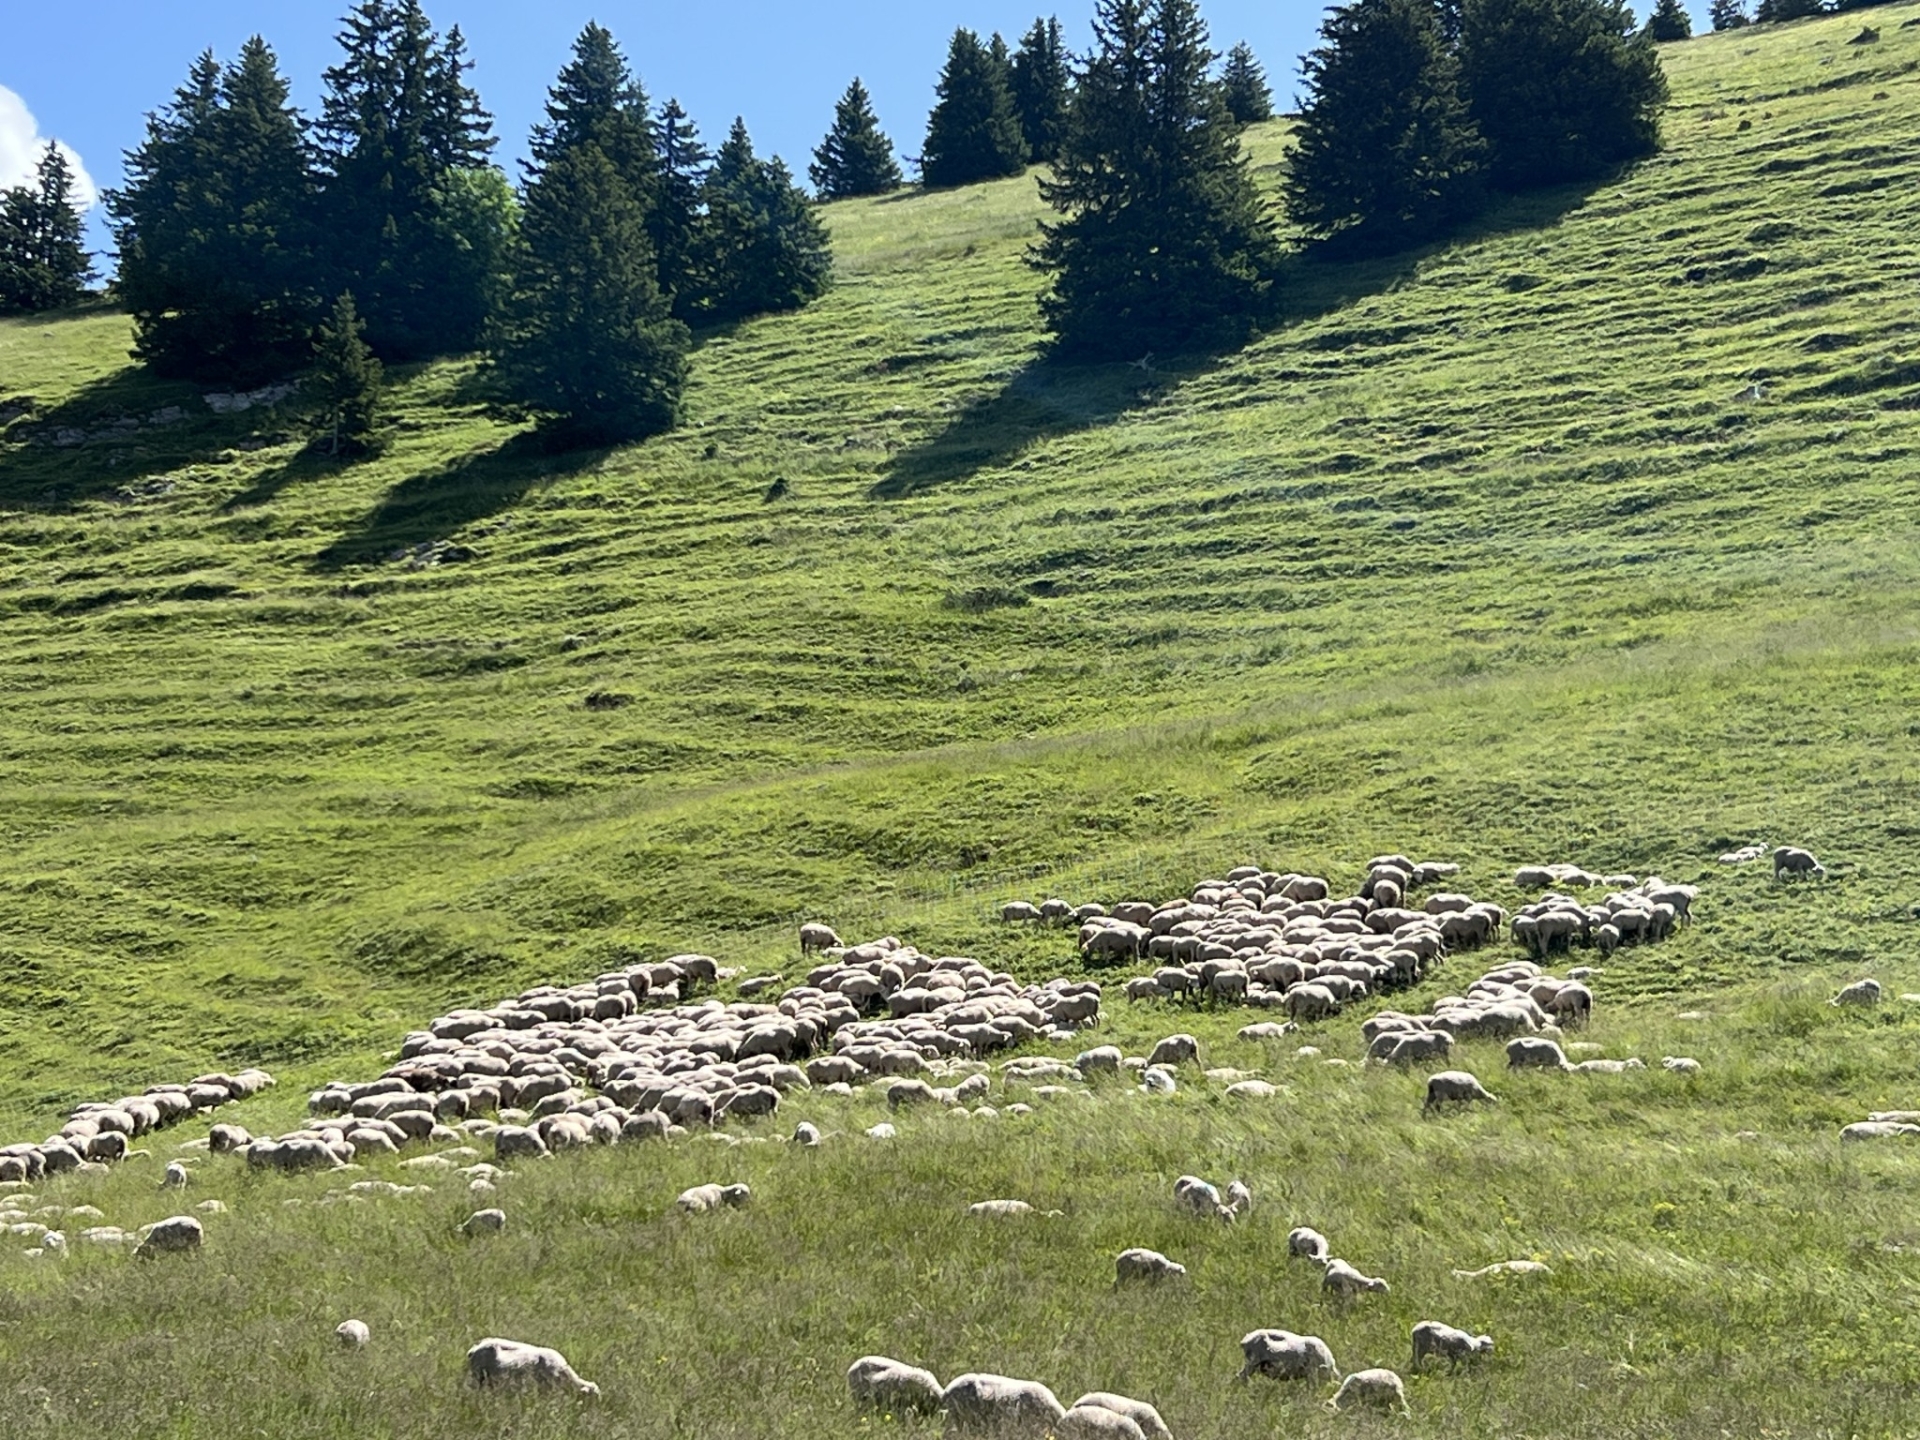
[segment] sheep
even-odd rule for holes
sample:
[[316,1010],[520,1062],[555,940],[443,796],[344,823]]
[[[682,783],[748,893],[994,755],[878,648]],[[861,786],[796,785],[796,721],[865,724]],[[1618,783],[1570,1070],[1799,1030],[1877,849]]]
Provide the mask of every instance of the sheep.
[[362,1348],[370,1342],[370,1330],[366,1323],[357,1319],[349,1319],[337,1326],[334,1332],[337,1340],[342,1346],[350,1348]]
[[1494,1345],[1491,1335],[1474,1335],[1441,1322],[1426,1320],[1416,1324],[1411,1330],[1412,1350],[1411,1368],[1417,1371],[1428,1356],[1439,1356],[1457,1364],[1461,1359],[1493,1353]]
[[214,1153],[223,1153],[243,1149],[252,1142],[252,1136],[241,1126],[223,1123],[212,1126],[208,1136],[208,1149]]
[[799,926],[799,940],[802,956],[821,950],[844,948],[841,938],[830,926],[810,921]]
[[1883,1138],[1897,1138],[1909,1135],[1920,1135],[1920,1125],[1910,1123],[1889,1121],[1868,1121],[1849,1124],[1840,1131],[1840,1139],[1844,1142],[1854,1142]]
[[1455,1269],[1450,1272],[1455,1280],[1467,1280],[1485,1278],[1502,1275],[1518,1275],[1551,1274],[1550,1267],[1540,1262],[1523,1259],[1518,1259],[1493,1263],[1474,1270]]
[[190,1216],[173,1216],[149,1226],[134,1253],[136,1258],[147,1259],[163,1254],[196,1252],[202,1249],[204,1241],[204,1228],[199,1220]]
[[1344,1259],[1332,1258],[1326,1262],[1322,1283],[1324,1289],[1346,1298],[1363,1293],[1390,1293],[1390,1286],[1383,1278],[1366,1276]]
[[558,1350],[500,1338],[486,1338],[470,1348],[466,1356],[467,1372],[474,1384],[484,1387],[530,1386],[543,1389],[569,1389],[582,1397],[598,1397],[600,1392],[599,1386],[579,1376]]
[[1510,1041],[1506,1047],[1509,1069],[1542,1068],[1565,1071],[1571,1068],[1567,1057],[1560,1045],[1551,1040],[1532,1036],[1523,1036]]
[[1138,1247],[1125,1250],[1115,1258],[1116,1285],[1132,1281],[1156,1282],[1186,1276],[1187,1269],[1158,1251]]
[[1773,877],[1776,882],[1788,877],[1800,877],[1810,875],[1825,876],[1827,872],[1810,851],[1796,847],[1787,846],[1775,849],[1773,853]]
[[498,1208],[486,1208],[472,1213],[460,1227],[461,1233],[471,1238],[483,1234],[499,1233],[505,1229],[506,1219],[504,1211]]
[[744,1184],[720,1185],[713,1183],[689,1188],[677,1197],[676,1206],[685,1213],[705,1213],[724,1207],[738,1208],[747,1204],[751,1196],[750,1187]]
[[1370,1054],[1391,1065],[1406,1065],[1427,1061],[1445,1061],[1451,1058],[1453,1037],[1441,1029],[1397,1032],[1384,1032],[1370,1049]]
[[1253,1199],[1251,1191],[1244,1181],[1237,1178],[1230,1182],[1227,1191],[1227,1205],[1238,1214],[1250,1213],[1253,1207]]
[[1313,1021],[1326,1019],[1340,1011],[1341,1003],[1329,985],[1315,982],[1307,982],[1292,986],[1286,991],[1284,1007],[1296,1021]]
[[999,1199],[972,1203],[968,1208],[968,1215],[979,1217],[1000,1217],[1031,1214],[1034,1208],[1029,1202],[1013,1199]]
[[1488,1093],[1472,1073],[1461,1071],[1443,1071],[1429,1077],[1424,1108],[1430,1109],[1445,1103],[1481,1101],[1497,1102],[1497,1097]]
[[1055,1440],[1145,1440],[1145,1432],[1132,1418],[1104,1407],[1089,1406],[1069,1408],[1056,1427],[1047,1433]]
[[1691,1057],[1665,1056],[1661,1061],[1663,1069],[1680,1074],[1698,1074],[1702,1068],[1699,1061]]
[[1243,1042],[1254,1042],[1277,1041],[1297,1032],[1298,1027],[1290,1023],[1269,1022],[1261,1022],[1243,1027],[1237,1033],[1237,1038]]
[[1327,1238],[1318,1231],[1309,1227],[1296,1227],[1288,1233],[1288,1250],[1290,1257],[1309,1259],[1324,1267],[1330,1259],[1330,1247]]
[[186,1188],[190,1183],[190,1175],[184,1164],[177,1160],[168,1162],[160,1185],[162,1189],[173,1189]]
[[1644,1062],[1637,1058],[1617,1059],[1598,1058],[1582,1061],[1571,1066],[1571,1073],[1592,1074],[1621,1074],[1629,1071],[1646,1069]]
[[1172,992],[1167,989],[1154,976],[1142,976],[1127,980],[1123,987],[1123,992],[1128,1000],[1134,1002],[1145,1000],[1167,998]]
[[1880,1004],[1883,996],[1883,987],[1876,979],[1866,978],[1844,987],[1829,1001],[1830,1005],[1838,1007],[1864,1007]]
[[1149,1054],[1147,1062],[1149,1067],[1197,1063],[1199,1051],[1198,1040],[1190,1034],[1180,1033],[1160,1039]]
[[1130,1420],[1147,1440],[1172,1440],[1171,1433],[1156,1408],[1149,1403],[1106,1392],[1090,1392],[1077,1399],[1069,1411],[1070,1416],[1073,1411],[1092,1408],[1113,1412]]
[[1338,1413],[1360,1405],[1396,1410],[1403,1414],[1409,1414],[1402,1380],[1395,1372],[1381,1368],[1371,1368],[1348,1375],[1333,1398],[1327,1402],[1327,1408]]
[[1281,1329],[1261,1329],[1247,1333],[1240,1341],[1244,1362],[1239,1378],[1244,1380],[1255,1374],[1279,1380],[1316,1380],[1322,1377],[1338,1379],[1340,1374],[1330,1348],[1321,1337],[1297,1334]]
[[792,1139],[793,1144],[806,1148],[818,1147],[822,1140],[822,1133],[812,1122],[802,1121],[797,1124]]
[[893,1411],[937,1412],[943,1404],[943,1388],[931,1372],[884,1356],[869,1355],[856,1360],[847,1370],[847,1384],[854,1405]]
[[1038,1382],[987,1374],[967,1373],[950,1382],[943,1393],[948,1434],[984,1434],[1008,1440],[1041,1440],[1063,1420],[1066,1411],[1050,1389]]
[[1021,922],[1039,922],[1042,917],[1039,910],[1029,902],[1021,901],[1014,901],[1003,904],[999,911],[999,918],[1004,922],[1012,923]]
[[546,1143],[537,1131],[519,1126],[503,1125],[492,1133],[496,1163],[504,1164],[513,1159],[545,1157],[551,1153]]
[[1073,1067],[1083,1075],[1098,1074],[1118,1074],[1124,1056],[1116,1046],[1101,1046],[1082,1052],[1075,1059]]

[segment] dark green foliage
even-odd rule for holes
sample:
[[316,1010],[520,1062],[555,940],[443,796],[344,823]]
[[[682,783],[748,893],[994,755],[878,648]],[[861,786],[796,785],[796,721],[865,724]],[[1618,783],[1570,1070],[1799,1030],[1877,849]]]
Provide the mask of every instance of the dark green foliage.
[[1457,60],[1446,46],[1430,0],[1358,0],[1331,11],[1321,27],[1322,45],[1303,60],[1304,103],[1285,192],[1289,216],[1304,233],[1346,253],[1386,253],[1434,238],[1473,212],[1480,200],[1483,146],[1459,93]]
[[1250,45],[1243,41],[1234,45],[1228,53],[1221,81],[1223,97],[1228,112],[1237,123],[1244,125],[1273,119],[1272,95],[1264,70]]
[[888,193],[903,183],[890,140],[881,132],[868,93],[857,76],[837,103],[834,124],[817,149],[808,175],[823,200]]
[[1234,126],[1208,73],[1213,57],[1194,0],[1098,0],[1094,47],[1079,76],[1054,180],[1041,180],[1042,197],[1065,218],[1046,224],[1029,262],[1051,277],[1040,307],[1061,356],[1134,360],[1144,352],[1175,353],[1236,342],[1258,323],[1265,308],[1278,244],[1248,172]]
[[325,72],[326,94],[319,128],[326,174],[321,202],[329,274],[338,289],[351,289],[359,299],[372,345],[381,353],[410,358],[474,345],[488,316],[490,296],[472,283],[472,269],[459,256],[468,245],[491,246],[493,239],[462,234],[460,209],[445,204],[448,178],[459,171],[483,168],[494,145],[489,118],[463,77],[470,64],[457,26],[443,39],[435,33],[417,0],[361,0],[345,19],[342,62]]
[[1667,43],[1689,39],[1692,35],[1692,20],[1681,0],[1657,0],[1642,31],[1648,40],[1659,43]]
[[923,180],[929,188],[949,187],[1017,173],[1026,164],[1027,146],[1009,88],[1006,64],[996,59],[975,33],[962,27],[952,36],[948,60],[936,88],[938,102],[931,113],[921,163]]
[[650,207],[656,198],[661,160],[656,150],[647,97],[610,31],[590,21],[574,42],[573,56],[549,91],[545,121],[536,126],[531,137],[529,173],[534,179],[554,157],[583,143],[594,143],[622,176],[635,196]]
[[677,100],[671,98],[661,110],[652,133],[658,184],[648,215],[649,234],[654,250],[660,289],[676,313],[684,317],[699,305],[704,289],[699,231],[701,227],[701,194],[712,158],[699,138],[699,132]]
[[243,383],[303,367],[311,355],[311,328],[320,304],[312,283],[314,238],[309,220],[314,187],[302,123],[270,47],[256,35],[224,72],[210,53],[201,56],[171,105],[148,117],[146,140],[126,158],[126,184],[106,197],[119,251],[118,295],[135,320],[135,354],[161,376]]
[[332,455],[360,455],[378,449],[378,421],[383,378],[382,366],[362,337],[365,328],[350,293],[343,292],[337,299],[328,318],[315,331],[314,367],[305,384],[312,405],[315,444]]
[[1717,32],[1740,28],[1751,23],[1743,0],[1711,0],[1709,11],[1712,28]]
[[1036,19],[1010,63],[1010,90],[1031,161],[1046,163],[1055,159],[1065,127],[1069,98],[1069,64],[1060,21],[1056,18]]
[[1436,15],[1443,38],[1449,46],[1457,46],[1461,33],[1465,0],[1434,0]]
[[80,211],[76,208],[74,177],[65,156],[50,141],[36,169],[33,182],[0,192],[0,313],[31,313],[72,305],[83,297],[92,274],[91,259],[84,245]]
[[1494,184],[1513,190],[1595,178],[1613,166],[1651,153],[1659,147],[1659,114],[1667,99],[1667,83],[1652,45],[1631,35],[1632,12],[1617,0],[1465,0],[1460,47],[1463,89],[1473,118],[1489,147],[1489,168]]
[[704,217],[702,234],[706,291],[701,317],[724,321],[758,313],[798,309],[825,291],[831,279],[829,237],[783,161],[756,157],[743,120],[737,118],[727,141],[719,150],[702,191]]
[[1756,23],[1776,23],[1817,16],[1825,12],[1824,0],[1759,0],[1754,18]]
[[497,366],[511,396],[547,418],[549,434],[568,444],[615,443],[658,433],[676,424],[687,371],[688,334],[660,290],[644,209],[614,164],[589,141],[554,155],[526,192],[515,286],[497,345]]

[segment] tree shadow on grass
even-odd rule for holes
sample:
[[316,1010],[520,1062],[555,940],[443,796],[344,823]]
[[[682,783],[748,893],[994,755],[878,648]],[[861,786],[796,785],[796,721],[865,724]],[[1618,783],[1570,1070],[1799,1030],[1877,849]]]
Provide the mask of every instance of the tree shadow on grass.
[[493,449],[477,451],[395,485],[368,516],[316,556],[316,568],[326,571],[393,560],[512,507],[532,490],[552,480],[597,466],[611,450],[603,447],[556,452],[549,438],[536,430],[519,433]]

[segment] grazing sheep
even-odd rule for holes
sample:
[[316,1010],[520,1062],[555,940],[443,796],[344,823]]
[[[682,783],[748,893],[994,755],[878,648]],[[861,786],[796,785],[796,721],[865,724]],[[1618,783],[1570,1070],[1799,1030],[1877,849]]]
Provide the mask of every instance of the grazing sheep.
[[499,1233],[504,1230],[506,1222],[504,1211],[498,1208],[487,1208],[472,1213],[460,1227],[461,1232],[471,1238],[483,1234]]
[[830,927],[824,924],[809,922],[799,926],[799,939],[802,955],[821,950],[842,948],[843,944],[840,936]]
[[1317,1230],[1307,1227],[1296,1227],[1288,1234],[1288,1247],[1290,1258],[1305,1258],[1323,1266],[1330,1260],[1330,1247],[1327,1238]]
[[1472,1073],[1461,1071],[1443,1071],[1429,1077],[1424,1108],[1431,1109],[1441,1104],[1478,1101],[1497,1102],[1497,1097],[1488,1093]]
[[1158,1282],[1187,1275],[1186,1268],[1157,1251],[1143,1248],[1131,1248],[1120,1253],[1115,1262],[1116,1284],[1134,1281]]
[[1872,1006],[1881,1003],[1883,996],[1883,987],[1876,979],[1866,978],[1844,987],[1828,1003],[1836,1007]]
[[1244,1042],[1269,1041],[1277,1041],[1297,1032],[1297,1026],[1291,1023],[1270,1022],[1261,1022],[1244,1027],[1237,1032],[1237,1038]]
[[357,1319],[349,1319],[337,1326],[334,1333],[338,1342],[345,1347],[358,1348],[366,1346],[370,1340],[370,1330],[366,1323]]
[[1056,1440],[1145,1440],[1145,1431],[1129,1417],[1104,1407],[1090,1407],[1069,1408],[1055,1428],[1048,1433]]
[[503,1125],[492,1132],[496,1163],[504,1164],[512,1159],[545,1157],[551,1153],[538,1131],[521,1126]]
[[1184,1175],[1175,1182],[1174,1193],[1177,1202],[1198,1216],[1231,1221],[1236,1213],[1232,1207],[1224,1203],[1217,1188],[1199,1177]]
[[161,1184],[161,1188],[166,1189],[186,1188],[190,1183],[190,1175],[184,1164],[176,1160],[167,1164]]
[[243,1149],[252,1142],[252,1136],[241,1126],[223,1123],[214,1125],[209,1132],[208,1147],[212,1153],[223,1153]]
[[1662,1066],[1665,1070],[1682,1074],[1698,1074],[1702,1068],[1699,1061],[1691,1057],[1681,1057],[1667,1056],[1662,1059]]
[[1910,1123],[1890,1121],[1869,1121],[1850,1124],[1842,1129],[1839,1136],[1843,1142],[1854,1142],[1884,1138],[1896,1138],[1908,1135],[1920,1135],[1920,1125]]
[[1074,1067],[1084,1075],[1097,1073],[1116,1074],[1120,1071],[1123,1053],[1115,1046],[1101,1046],[1079,1053],[1074,1062]]
[[1042,918],[1040,910],[1027,901],[1014,901],[1002,905],[998,914],[1003,922],[1039,922]]
[[1454,1269],[1451,1273],[1454,1279],[1463,1280],[1486,1278],[1501,1275],[1551,1274],[1550,1267],[1540,1262],[1529,1260],[1517,1259],[1493,1263],[1475,1270]]
[[1177,1084],[1172,1074],[1163,1068],[1155,1067],[1143,1071],[1141,1090],[1149,1094],[1171,1094],[1176,1092]]
[[1438,1356],[1455,1363],[1468,1357],[1491,1354],[1494,1347],[1491,1335],[1476,1335],[1440,1322],[1427,1320],[1417,1323],[1412,1329],[1412,1368],[1417,1371],[1428,1356]]
[[738,1208],[747,1204],[751,1196],[750,1187],[744,1184],[720,1185],[711,1183],[690,1188],[679,1195],[676,1201],[678,1208],[687,1213],[706,1213],[723,1207]]
[[1147,1058],[1148,1067],[1197,1063],[1199,1052],[1198,1040],[1190,1034],[1180,1033],[1163,1038],[1154,1047]]
[[197,1252],[204,1246],[204,1228],[199,1220],[190,1216],[175,1216],[162,1220],[147,1228],[143,1239],[134,1252],[136,1258],[147,1259],[163,1254]]
[[1638,1058],[1616,1059],[1598,1058],[1583,1061],[1571,1066],[1571,1073],[1597,1074],[1621,1074],[1634,1070],[1645,1070],[1645,1063]]
[[500,1338],[488,1338],[480,1341],[467,1352],[466,1363],[469,1376],[476,1385],[509,1387],[530,1386],[543,1389],[568,1389],[581,1396],[597,1397],[600,1393],[598,1385],[581,1378],[558,1350]]
[[1366,1276],[1344,1259],[1332,1258],[1326,1262],[1322,1283],[1324,1289],[1348,1298],[1361,1293],[1390,1293],[1390,1285],[1382,1278]]
[[818,1128],[810,1122],[802,1121],[797,1125],[792,1139],[794,1144],[809,1148],[817,1146],[821,1143],[822,1135]]
[[1395,1372],[1381,1368],[1371,1368],[1348,1375],[1333,1398],[1327,1402],[1328,1408],[1336,1412],[1364,1406],[1396,1410],[1403,1414],[1409,1413],[1402,1380]]
[[1315,1380],[1324,1377],[1338,1379],[1340,1374],[1328,1345],[1321,1337],[1296,1334],[1282,1329],[1262,1329],[1250,1332],[1239,1341],[1245,1362],[1239,1377],[1242,1381],[1255,1374],[1279,1380]]
[[1123,987],[1123,992],[1129,1001],[1136,1001],[1165,998],[1172,994],[1154,976],[1142,976],[1129,979]]
[[968,1373],[950,1382],[943,1393],[948,1434],[992,1435],[997,1440],[1041,1440],[1063,1420],[1066,1411],[1049,1388],[1039,1382],[1014,1379],[998,1375]]
[[1075,1401],[1069,1412],[1089,1408],[1096,1408],[1112,1412],[1131,1420],[1147,1440],[1172,1440],[1171,1433],[1156,1408],[1149,1403],[1106,1392],[1089,1392]]
[[848,1389],[854,1404],[893,1411],[937,1412],[943,1404],[943,1388],[931,1372],[887,1357],[870,1355],[856,1360],[847,1372]]
[[1253,1207],[1253,1198],[1251,1190],[1244,1181],[1237,1178],[1230,1182],[1227,1191],[1227,1205],[1238,1214],[1250,1213]]
[[970,1216],[1013,1216],[1031,1214],[1034,1208],[1029,1202],[1013,1199],[998,1199],[973,1203],[967,1208]]
[[1530,1036],[1523,1036],[1510,1041],[1505,1049],[1510,1069],[1539,1068],[1567,1071],[1571,1066],[1561,1046],[1552,1040]]
[[1826,871],[1810,851],[1796,847],[1779,847],[1773,853],[1773,876],[1776,881],[1789,877],[1813,875],[1825,876]]

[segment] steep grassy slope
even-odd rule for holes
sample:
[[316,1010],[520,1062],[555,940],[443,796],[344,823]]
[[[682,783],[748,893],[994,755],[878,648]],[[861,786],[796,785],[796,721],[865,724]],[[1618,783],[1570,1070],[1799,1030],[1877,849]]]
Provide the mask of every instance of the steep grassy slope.
[[[361,1059],[433,1007],[597,968],[608,954],[700,946],[748,963],[783,952],[802,913],[1056,967],[1056,944],[1008,940],[985,922],[989,902],[1026,889],[1159,891],[1242,856],[1336,868],[1389,845],[1457,854],[1483,888],[1520,858],[1562,856],[1691,878],[1726,838],[1798,839],[1832,857],[1842,878],[1799,913],[1742,879],[1636,988],[1713,984],[1794,964],[1907,960],[1916,766],[1914,218],[1920,38],[1903,5],[1878,12],[1882,41],[1851,48],[1854,21],[1713,37],[1670,50],[1669,150],[1605,186],[1516,202],[1455,246],[1374,266],[1295,268],[1286,327],[1219,362],[1060,372],[1042,364],[1023,248],[1038,210],[1031,180],[834,208],[842,283],[819,307],[709,339],[698,359],[689,428],[637,450],[553,460],[489,419],[464,365],[407,376],[391,454],[344,470],[300,459],[278,416],[210,417],[194,396],[125,367],[126,322],[113,314],[0,324],[0,393],[35,397],[0,453],[0,826],[1,1110],[21,1112],[217,1060],[329,1069]],[[1277,125],[1250,138],[1269,183],[1285,142]]]

